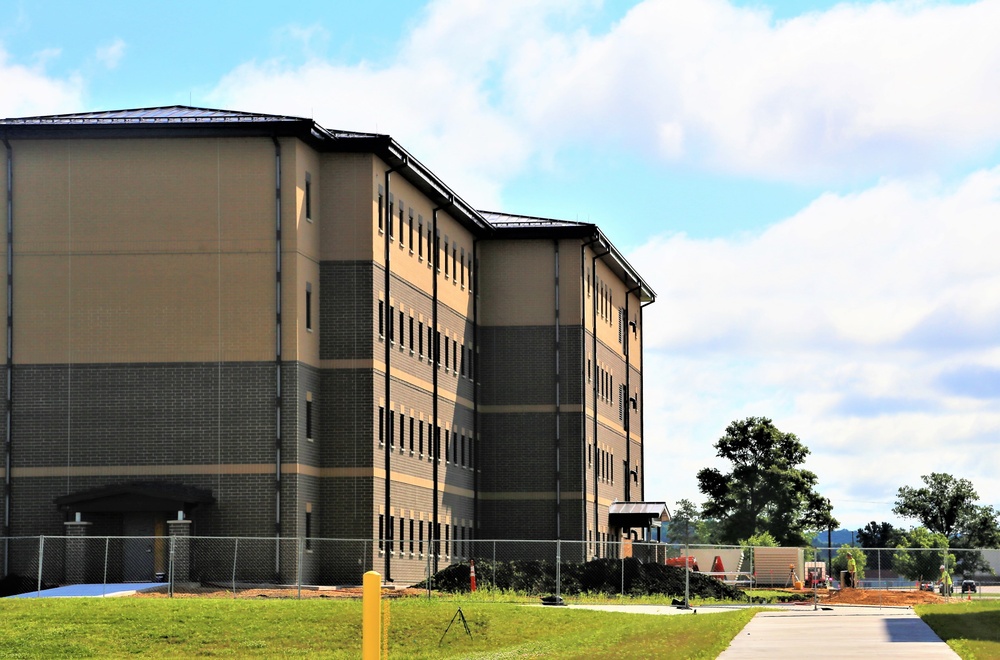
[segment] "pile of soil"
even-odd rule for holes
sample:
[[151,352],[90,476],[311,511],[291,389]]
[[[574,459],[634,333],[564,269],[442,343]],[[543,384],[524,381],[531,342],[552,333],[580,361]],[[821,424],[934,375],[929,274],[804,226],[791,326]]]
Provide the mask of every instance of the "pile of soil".
[[830,604],[909,606],[923,604],[943,603],[947,601],[939,595],[928,591],[906,590],[886,590],[846,588],[833,593],[823,601]]
[[[235,594],[230,590],[213,586],[202,586],[175,591],[173,598],[195,598],[260,599],[268,598],[283,599],[294,599],[299,597],[299,590],[294,588],[258,588],[238,589]],[[329,588],[319,588],[312,587],[301,589],[301,598],[306,599],[324,598],[329,599],[360,599],[363,595],[361,587]],[[382,599],[388,599],[427,595],[426,591],[410,588],[404,589],[382,589]],[[138,593],[131,596],[138,598],[169,598],[167,587],[160,589]]]
[[[585,593],[602,594],[610,596],[621,594],[634,596],[656,594],[684,597],[686,569],[654,563],[645,563],[633,558],[623,560],[603,558],[583,563],[563,562],[560,566],[560,593],[569,596]],[[536,560],[499,561],[481,560],[476,563],[478,584],[502,590],[510,590],[539,596],[555,593],[555,566],[552,562]],[[719,580],[693,571],[688,577],[690,596],[727,600],[745,601],[746,597],[742,591]],[[434,575],[432,584],[434,589],[447,592],[464,592],[469,590],[470,570],[468,563],[452,565]],[[426,583],[419,583],[414,588],[426,588]]]

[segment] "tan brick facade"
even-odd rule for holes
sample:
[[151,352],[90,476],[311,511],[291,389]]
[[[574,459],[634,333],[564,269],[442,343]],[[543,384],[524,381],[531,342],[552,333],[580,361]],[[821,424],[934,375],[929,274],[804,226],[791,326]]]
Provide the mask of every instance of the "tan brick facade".
[[[472,538],[561,538],[593,541],[617,532],[608,525],[607,507],[613,500],[642,499],[641,304],[653,296],[592,224],[568,223],[536,229],[490,224],[385,135],[329,134],[307,120],[236,114],[242,122],[143,124],[10,120],[0,123],[10,174],[12,273],[12,418],[2,470],[11,518],[7,534],[57,534],[75,506],[107,527],[115,512],[86,497],[90,490],[150,483],[202,492],[201,500],[180,498],[200,535],[302,536],[308,523],[314,537],[388,539],[371,564],[404,580],[421,576],[426,556],[415,548],[441,529],[449,541],[445,559],[469,553]],[[625,322],[630,366],[627,371],[620,323]],[[622,402],[625,381],[636,408]],[[556,448],[564,467],[554,473]]]

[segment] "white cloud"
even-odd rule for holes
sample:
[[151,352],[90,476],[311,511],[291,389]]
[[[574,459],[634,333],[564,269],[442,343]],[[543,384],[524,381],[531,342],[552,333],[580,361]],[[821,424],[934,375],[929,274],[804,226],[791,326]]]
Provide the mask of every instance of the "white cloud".
[[[808,466],[819,474],[824,495],[832,496],[841,522],[859,526],[871,519],[888,519],[897,488],[933,470],[970,478],[988,503],[1000,503],[1000,481],[992,469],[1000,459],[1000,296],[1000,264],[993,253],[1000,238],[1000,167],[973,173],[955,187],[936,186],[927,181],[887,180],[868,190],[849,196],[825,195],[794,216],[758,234],[729,239],[697,240],[680,235],[656,238],[629,258],[660,295],[645,313],[645,370],[657,376],[645,378],[648,475],[653,498],[700,500],[694,474],[714,462],[713,443],[731,420],[751,415],[772,416],[781,429],[797,433],[813,451]],[[653,477],[657,464],[670,479]]]
[[14,117],[77,111],[82,107],[83,82],[77,77],[62,79],[50,76],[44,71],[44,62],[56,55],[51,51],[45,51],[39,55],[39,64],[28,66],[11,62],[6,51],[0,46],[0,117]]
[[[536,159],[547,163],[560,148],[586,142],[650,153],[664,160],[760,177],[798,181],[861,180],[884,174],[912,175],[983,156],[1000,144],[1000,86],[995,85],[995,72],[1000,69],[1000,45],[992,27],[1000,23],[1000,0],[958,5],[909,1],[843,5],[776,23],[765,10],[735,7],[722,0],[645,0],[600,35],[583,29],[592,4],[439,0],[430,4],[397,48],[378,67],[368,63],[336,64],[314,58],[298,67],[275,61],[245,63],[221,81],[211,98],[234,107],[312,116],[335,127],[391,133],[417,153],[473,202],[485,206],[496,202],[501,185]],[[323,29],[298,26],[282,30],[311,38]]]
[[112,69],[116,68],[124,56],[126,48],[126,42],[120,38],[117,38],[109,44],[98,47],[95,56],[98,62],[107,69]]

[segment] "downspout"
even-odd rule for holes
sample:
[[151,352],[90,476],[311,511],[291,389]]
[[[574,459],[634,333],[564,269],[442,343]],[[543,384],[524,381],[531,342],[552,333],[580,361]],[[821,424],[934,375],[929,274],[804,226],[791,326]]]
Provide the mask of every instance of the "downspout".
[[[628,337],[629,325],[629,299],[634,292],[639,291],[643,288],[639,285],[626,292],[624,318],[625,327],[622,329],[624,341],[623,347],[626,367],[625,376],[625,401],[621,403],[623,407],[623,419],[626,438],[626,472],[623,476],[625,477],[625,501],[630,503],[632,478],[630,420],[631,414],[631,393],[630,374],[631,370],[630,357],[630,341]],[[635,405],[638,407],[638,400]]]
[[[391,358],[392,354],[390,337],[395,338],[395,333],[390,330],[395,322],[390,305],[391,267],[391,253],[389,236],[392,232],[391,223],[395,220],[388,211],[390,204],[390,186],[391,174],[407,165],[407,159],[404,157],[400,166],[386,169],[384,173],[385,203],[379,208],[384,220],[384,295],[388,324],[384,347],[385,371],[384,393],[386,404],[386,418],[385,431],[387,435],[383,438],[385,478],[384,495],[385,519],[387,523],[386,538],[389,542],[390,548],[394,548],[394,528],[391,504],[391,441],[394,436],[394,429],[390,421],[395,419],[392,409],[391,390]],[[384,582],[391,582],[391,559],[392,551],[385,551],[384,556]]]
[[584,549],[582,561],[586,561],[588,551],[586,530],[586,506],[587,502],[586,493],[586,473],[587,467],[586,452],[587,448],[586,435],[586,416],[587,412],[586,399],[586,382],[583,372],[586,362],[586,348],[585,344],[586,330],[586,269],[585,264],[587,248],[595,243],[598,239],[592,239],[581,244],[580,278],[581,286],[581,362],[580,366],[581,372],[581,394],[580,398],[581,406],[581,495],[581,539]]
[[[282,266],[281,167],[282,163],[280,143],[276,137],[271,136],[275,149],[275,253],[276,257],[275,268],[275,338],[275,508],[275,536],[280,539],[281,533],[281,463],[282,441],[282,288]],[[280,571],[280,542],[276,542],[274,565],[275,578],[278,579]]]
[[[433,481],[432,526],[430,537],[432,550],[441,550],[437,545],[441,540],[437,537],[439,529],[439,468],[441,439],[438,421],[439,371],[439,360],[440,338],[438,328],[438,288],[440,257],[439,252],[440,244],[437,225],[438,212],[453,205],[453,199],[449,198],[448,202],[443,205],[432,209],[432,240],[430,257],[432,270],[432,341],[428,352],[431,358],[432,378],[432,477]],[[440,552],[433,552],[434,572],[438,570]]]
[[599,531],[599,481],[598,440],[599,425],[598,416],[598,390],[599,380],[597,376],[597,351],[598,345],[597,310],[596,261],[600,258],[610,253],[610,249],[600,254],[594,253],[592,260],[591,274],[592,280],[592,316],[593,338],[592,356],[593,360],[592,370],[592,390],[594,401],[594,413],[593,424],[594,434],[593,451],[594,473],[594,488],[595,492],[594,499],[595,508],[594,515],[594,533],[595,547],[600,547],[597,542]]
[[[642,473],[640,477],[640,500],[645,501],[644,486],[645,468],[644,453],[645,445],[644,422],[644,408],[639,408],[640,448],[640,460],[643,466]],[[644,365],[643,334],[639,334],[640,352],[640,377],[639,390],[644,393]],[[650,301],[640,304],[639,315],[639,329],[643,329],[643,309],[654,301]]]
[[4,539],[4,555],[3,576],[9,575],[9,547],[12,487],[11,480],[12,454],[12,413],[13,325],[13,282],[12,278],[13,246],[13,165],[12,148],[7,138],[2,138],[7,154],[6,200],[7,218],[7,262],[6,283],[7,305],[6,339],[5,438],[4,517],[3,533]]
[[555,436],[554,440],[555,448],[555,488],[556,492],[555,503],[556,529],[556,540],[561,540],[561,488],[560,439],[560,415],[561,411],[560,390],[560,307],[559,289],[560,283],[559,258],[559,240],[554,238],[554,304],[555,326]]
[[479,354],[478,349],[478,311],[479,283],[476,275],[479,266],[478,251],[479,238],[474,238],[472,249],[473,266],[470,270],[469,276],[473,299],[473,339],[472,356],[469,367],[469,375],[473,390],[473,466],[474,490],[473,527],[472,534],[474,540],[478,538],[478,528],[480,520],[479,509],[479,467],[481,448],[479,444],[479,429],[478,425],[479,417],[479,388],[474,369],[478,367]]

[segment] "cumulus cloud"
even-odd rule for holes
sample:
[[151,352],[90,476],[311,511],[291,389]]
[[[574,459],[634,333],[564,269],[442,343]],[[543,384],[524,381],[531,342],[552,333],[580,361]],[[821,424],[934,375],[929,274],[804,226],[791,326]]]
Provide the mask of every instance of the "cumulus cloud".
[[[403,140],[482,206],[495,202],[501,185],[533,162],[554,163],[553,154],[582,140],[631,149],[666,161],[758,177],[795,181],[864,180],[883,174],[910,175],[985,154],[1000,144],[1000,87],[994,83],[1000,64],[1000,45],[992,28],[1000,22],[1000,2],[992,0],[960,5],[908,1],[844,5],[775,22],[767,10],[734,6],[723,0],[644,0],[611,26],[597,33],[584,27],[595,3],[517,1],[498,3],[440,0],[430,3],[397,48],[379,63],[334,63],[315,57],[298,66],[279,60],[246,63],[224,78],[211,96],[217,103],[311,116],[341,128],[387,132]],[[296,34],[322,33],[321,27],[294,27]]]
[[[824,494],[833,497],[840,521],[855,525],[887,517],[897,488],[933,470],[971,478],[986,502],[1000,502],[1000,482],[993,469],[1000,455],[1000,295],[1000,266],[992,254],[1000,233],[1000,168],[975,172],[953,187],[895,178],[853,195],[824,195],[796,215],[761,232],[727,239],[697,240],[681,235],[658,237],[629,256],[660,296],[645,312],[645,369],[658,377],[646,379],[647,459],[686,477],[659,485],[698,500],[694,474],[711,460],[709,447],[732,419],[750,415],[772,416],[782,429],[797,433],[814,452],[808,466],[819,474]],[[674,500],[672,492],[655,495]]]
[[40,56],[37,64],[29,66],[12,62],[7,52],[0,45],[0,117],[29,116],[79,110],[82,105],[83,84],[80,78],[74,76],[67,79],[62,79],[48,75],[44,68],[44,62],[56,55],[51,51],[46,51]]
[[95,56],[97,61],[103,66],[108,69],[112,69],[116,68],[124,56],[126,48],[126,42],[120,38],[117,38],[110,43],[99,47],[96,52]]

